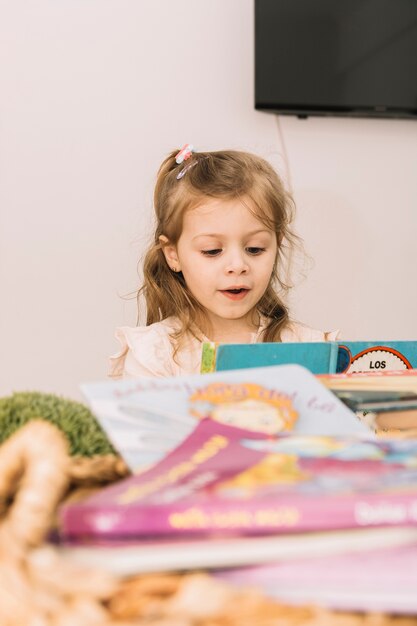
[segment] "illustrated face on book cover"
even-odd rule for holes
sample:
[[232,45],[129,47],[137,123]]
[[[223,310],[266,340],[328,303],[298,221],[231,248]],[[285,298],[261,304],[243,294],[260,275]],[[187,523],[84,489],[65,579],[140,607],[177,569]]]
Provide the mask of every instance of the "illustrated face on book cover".
[[207,417],[219,422],[249,430],[271,434],[292,430],[298,417],[290,396],[253,383],[232,384],[214,383],[198,390],[190,396],[190,413],[200,419]]

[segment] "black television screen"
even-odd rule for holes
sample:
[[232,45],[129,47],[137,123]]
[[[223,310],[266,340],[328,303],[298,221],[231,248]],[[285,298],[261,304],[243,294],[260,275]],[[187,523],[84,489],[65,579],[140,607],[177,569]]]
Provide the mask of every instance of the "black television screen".
[[329,115],[398,117],[417,118],[417,0],[255,0],[255,109],[302,116],[313,115]]

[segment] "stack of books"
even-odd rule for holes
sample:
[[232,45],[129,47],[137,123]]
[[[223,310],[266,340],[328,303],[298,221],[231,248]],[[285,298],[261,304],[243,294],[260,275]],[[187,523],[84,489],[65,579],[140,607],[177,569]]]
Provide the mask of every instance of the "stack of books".
[[[61,550],[72,560],[92,562],[124,576],[141,572],[210,568],[219,577],[241,585],[254,584],[281,601],[305,604],[313,601],[331,608],[417,613],[414,583],[417,576],[417,439],[379,438],[342,396],[342,400],[327,387],[341,388],[332,376],[324,380],[297,364],[217,372],[212,374],[165,379],[113,381],[82,386],[94,412],[114,444],[130,466],[132,475],[84,500],[64,505],[60,512]],[[364,563],[371,579],[364,583]]]

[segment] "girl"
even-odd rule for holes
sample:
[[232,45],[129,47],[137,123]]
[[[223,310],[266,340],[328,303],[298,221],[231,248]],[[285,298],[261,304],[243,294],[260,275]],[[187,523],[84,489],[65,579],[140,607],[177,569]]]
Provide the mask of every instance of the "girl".
[[154,195],[156,222],[155,237],[144,259],[144,283],[138,294],[144,296],[147,308],[147,325],[143,327],[119,327],[115,333],[122,346],[121,352],[111,358],[111,376],[118,378],[139,376],[160,377],[200,372],[202,342],[237,343],[283,341],[320,341],[336,338],[338,332],[324,333],[290,320],[288,310],[276,288],[285,293],[288,289],[283,277],[285,252],[290,252],[296,238],[290,230],[293,213],[293,204],[276,172],[264,159],[249,153],[237,151],[195,152],[189,144],[175,151],[166,158],[159,169]]

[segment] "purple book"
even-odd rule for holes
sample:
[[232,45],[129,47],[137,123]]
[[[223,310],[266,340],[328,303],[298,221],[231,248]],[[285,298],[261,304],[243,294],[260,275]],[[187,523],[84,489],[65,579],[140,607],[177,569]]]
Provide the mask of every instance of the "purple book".
[[60,526],[63,537],[128,538],[150,536],[187,536],[199,534],[259,534],[362,527],[417,524],[417,441],[362,439],[342,437],[289,435],[269,435],[226,425],[204,418],[183,442],[160,462],[144,473],[131,476],[81,502],[65,505],[60,512]]

